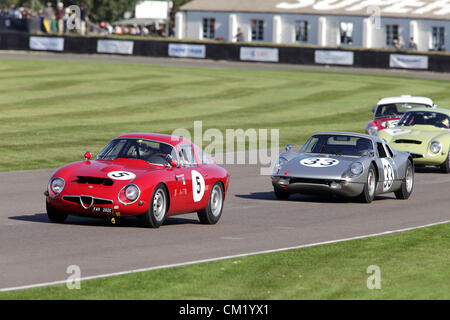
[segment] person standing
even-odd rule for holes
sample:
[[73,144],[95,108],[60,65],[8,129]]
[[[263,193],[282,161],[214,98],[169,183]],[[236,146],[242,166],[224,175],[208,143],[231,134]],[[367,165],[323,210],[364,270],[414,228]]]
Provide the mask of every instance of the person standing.
[[47,6],[43,9],[43,21],[44,27],[47,33],[53,33],[52,28],[52,21],[54,17],[54,13],[51,2],[47,2]]
[[235,36],[237,42],[243,42],[243,34],[240,27],[239,29],[238,27],[237,32],[237,34]]
[[80,13],[81,29],[80,31],[82,36],[86,35],[87,23],[88,19],[87,14],[87,9],[85,1],[82,1],[80,5]]
[[417,50],[418,48],[417,44],[415,42],[413,37],[411,37],[408,45],[408,49],[413,50]]
[[57,7],[57,11],[56,15],[57,21],[58,34],[60,34],[60,35],[64,33],[64,19],[65,13],[64,6],[62,2],[58,2]]

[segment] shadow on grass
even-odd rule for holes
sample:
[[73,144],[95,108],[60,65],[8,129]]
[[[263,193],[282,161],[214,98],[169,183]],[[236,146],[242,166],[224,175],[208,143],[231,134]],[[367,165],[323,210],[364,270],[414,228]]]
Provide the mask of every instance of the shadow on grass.
[[[236,197],[244,199],[262,200],[271,201],[280,201],[285,202],[289,201],[296,202],[322,203],[359,203],[357,199],[351,198],[340,197],[330,194],[315,195],[297,194],[292,194],[288,200],[280,200],[276,199],[274,192],[256,192],[256,193],[236,195]],[[375,197],[374,201],[387,200],[391,200],[396,198],[392,196],[380,195]]]
[[[68,225],[90,226],[99,227],[111,227],[116,226],[121,227],[144,228],[141,223],[138,219],[134,217],[120,218],[116,224],[112,225],[110,221],[107,217],[82,217],[74,215],[69,215],[66,221],[61,224]],[[54,224],[49,219],[46,213],[38,213],[29,215],[14,216],[8,217],[8,219],[20,221],[32,222],[39,223],[43,223]],[[168,217],[163,224],[163,226],[172,226],[186,224],[201,224],[197,219],[192,219],[176,217]]]

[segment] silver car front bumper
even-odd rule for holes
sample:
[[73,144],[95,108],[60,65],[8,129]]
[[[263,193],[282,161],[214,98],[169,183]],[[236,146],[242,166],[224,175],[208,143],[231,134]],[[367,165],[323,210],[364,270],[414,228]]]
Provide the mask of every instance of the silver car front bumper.
[[302,193],[306,194],[327,193],[333,193],[337,195],[348,197],[355,197],[360,195],[363,191],[364,187],[364,183],[351,182],[344,180],[307,179],[294,178],[272,177],[272,185],[276,188],[291,193]]

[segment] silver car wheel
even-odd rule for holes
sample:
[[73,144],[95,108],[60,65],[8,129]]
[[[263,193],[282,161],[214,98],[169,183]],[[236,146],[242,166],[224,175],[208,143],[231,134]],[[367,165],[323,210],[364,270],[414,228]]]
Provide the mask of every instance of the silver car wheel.
[[156,193],[154,197],[153,204],[153,212],[154,216],[157,221],[161,221],[164,218],[166,210],[166,197],[164,191],[160,188]]
[[414,180],[414,178],[412,168],[411,166],[408,166],[406,173],[405,182],[406,180],[406,189],[408,193],[411,193],[413,188]]
[[219,185],[215,185],[212,191],[211,198],[211,210],[212,214],[216,217],[220,215],[222,208],[223,198],[223,194]]
[[368,182],[367,180],[368,186],[368,190],[370,198],[371,197],[374,195],[376,186],[375,185],[375,175],[373,171],[371,170],[369,170],[368,177]]

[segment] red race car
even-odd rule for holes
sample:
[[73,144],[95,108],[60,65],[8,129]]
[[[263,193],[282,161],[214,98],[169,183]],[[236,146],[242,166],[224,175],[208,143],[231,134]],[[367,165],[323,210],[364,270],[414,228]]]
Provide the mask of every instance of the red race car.
[[47,213],[51,221],[60,223],[64,222],[69,214],[93,217],[97,216],[109,218],[114,225],[118,217],[126,217],[137,216],[146,227],[159,228],[167,216],[193,212],[197,212],[200,222],[204,224],[216,224],[221,216],[230,176],[226,169],[219,166],[196,145],[183,138],[160,134],[149,134],[135,133],[120,136],[111,141],[100,153],[95,160],[91,160],[91,154],[87,151],[85,155],[86,160],[69,164],[57,170],[50,179],[45,193]]
[[377,135],[378,131],[394,127],[398,122],[403,114],[408,111],[415,108],[422,108],[426,107],[431,108],[435,108],[436,106],[431,99],[424,97],[415,97],[408,95],[403,95],[398,97],[393,97],[380,99],[376,107],[373,108],[374,118],[366,125],[366,133],[370,135]]

